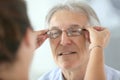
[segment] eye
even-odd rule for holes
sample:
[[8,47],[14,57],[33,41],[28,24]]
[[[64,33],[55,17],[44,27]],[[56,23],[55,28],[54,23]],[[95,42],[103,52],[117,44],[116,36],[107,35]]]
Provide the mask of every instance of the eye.
[[80,28],[72,28],[67,31],[69,37],[70,36],[77,36],[81,35],[82,31],[82,29]]
[[54,39],[60,36],[61,34],[61,30],[57,29],[53,29],[55,30],[50,30],[49,29],[48,34],[51,39]]

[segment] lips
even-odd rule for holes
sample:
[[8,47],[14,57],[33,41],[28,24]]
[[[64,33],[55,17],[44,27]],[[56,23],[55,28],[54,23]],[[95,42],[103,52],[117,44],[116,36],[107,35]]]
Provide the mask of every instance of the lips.
[[59,52],[58,56],[66,55],[75,54],[78,52],[72,51],[68,52]]

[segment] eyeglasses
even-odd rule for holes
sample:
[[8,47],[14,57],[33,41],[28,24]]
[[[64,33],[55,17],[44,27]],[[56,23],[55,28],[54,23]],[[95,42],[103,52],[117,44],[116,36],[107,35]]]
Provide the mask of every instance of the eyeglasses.
[[47,32],[48,35],[50,39],[55,39],[59,37],[60,35],[61,37],[62,32],[64,31],[64,33],[65,31],[68,37],[80,36],[82,34],[83,30],[86,30],[84,29],[83,29],[79,26],[76,27],[76,26],[72,27],[71,27],[66,30],[61,31],[63,30],[61,30],[57,28],[52,29]]

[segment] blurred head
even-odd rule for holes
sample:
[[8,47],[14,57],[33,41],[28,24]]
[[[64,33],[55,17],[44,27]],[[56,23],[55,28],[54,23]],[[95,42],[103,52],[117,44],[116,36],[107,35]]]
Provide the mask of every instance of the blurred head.
[[[26,79],[26,76],[28,72],[28,66],[30,63],[32,56],[32,54],[35,48],[35,41],[34,34],[29,21],[27,14],[26,5],[24,0],[0,0],[0,79],[6,77],[6,79],[4,80],[22,80]],[[14,77],[18,77],[18,79],[16,78],[9,78],[14,76]]]
[[99,21],[98,18],[93,10],[90,6],[85,3],[81,2],[65,2],[67,3],[57,5],[52,8],[49,12],[46,19],[46,22],[49,27],[49,32],[48,32],[50,40],[50,43],[54,59],[57,65],[64,70],[72,70],[79,69],[86,66],[89,58],[89,47],[88,32],[85,30],[84,29],[85,26],[91,26],[99,25]]

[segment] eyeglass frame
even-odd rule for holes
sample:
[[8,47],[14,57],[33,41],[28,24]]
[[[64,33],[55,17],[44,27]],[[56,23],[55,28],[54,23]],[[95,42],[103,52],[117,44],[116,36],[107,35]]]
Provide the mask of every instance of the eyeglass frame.
[[[61,36],[62,32],[65,32],[69,38],[70,37],[80,36],[84,30],[85,31],[87,30],[83,28],[85,27],[81,27],[80,25],[75,25],[71,27],[69,27],[69,28],[65,30],[61,30],[61,29],[55,27],[55,29],[48,30],[47,34],[50,39],[55,39]],[[58,31],[59,35],[56,37],[51,37],[50,31],[52,31],[53,30],[58,30],[59,32]],[[73,35],[71,31],[69,30],[72,29],[76,29],[73,27],[77,27],[79,29],[75,30],[80,33],[77,35]],[[71,36],[71,34],[72,34],[72,35]]]

